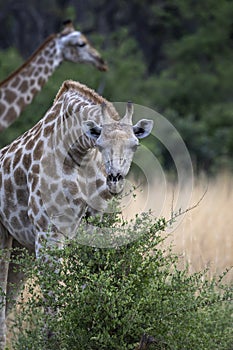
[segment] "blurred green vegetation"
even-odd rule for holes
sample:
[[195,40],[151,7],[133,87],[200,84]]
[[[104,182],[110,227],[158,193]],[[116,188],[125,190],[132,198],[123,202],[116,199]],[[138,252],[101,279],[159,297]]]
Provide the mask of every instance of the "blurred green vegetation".
[[[13,124],[8,130],[1,135],[0,148],[8,143],[30,127],[43,116],[52,103],[56,93],[64,80],[69,79],[77,80],[96,90],[110,101],[125,101],[129,100],[156,110],[162,114],[177,128],[188,148],[196,171],[204,170],[210,173],[214,173],[225,168],[233,169],[232,157],[233,149],[233,110],[232,89],[233,85],[232,44],[232,28],[233,6],[229,1],[208,0],[204,2],[196,2],[180,0],[149,3],[133,0],[131,5],[123,1],[116,4],[113,0],[111,11],[117,10],[115,18],[110,16],[105,21],[110,26],[105,26],[104,33],[87,33],[92,43],[97,47],[109,64],[109,72],[101,73],[91,66],[63,63],[50,79],[44,88],[23,113],[18,121]],[[23,60],[19,53],[12,47],[0,52],[0,79],[2,80],[11,72],[21,64]],[[89,16],[83,26],[94,26],[96,18],[101,12],[106,16],[106,1],[102,1],[98,6],[90,1]],[[150,147],[157,154],[161,153],[160,145],[151,143]],[[67,5],[67,10],[74,18],[75,8]],[[168,163],[164,152],[164,164]],[[122,8],[125,3],[125,12]]]

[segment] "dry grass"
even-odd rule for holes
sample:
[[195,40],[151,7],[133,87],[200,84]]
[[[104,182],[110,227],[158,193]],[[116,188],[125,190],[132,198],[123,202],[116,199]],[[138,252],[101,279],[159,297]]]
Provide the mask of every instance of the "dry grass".
[[[190,272],[195,272],[208,267],[210,277],[216,274],[220,274],[227,268],[233,266],[233,176],[227,173],[224,173],[210,180],[203,176],[195,180],[189,207],[195,205],[202,198],[199,204],[184,215],[182,222],[179,217],[175,229],[171,230],[169,239],[165,242],[173,242],[175,252],[181,255],[183,263],[189,263]],[[166,185],[166,195],[161,197],[160,185],[155,183],[149,188],[150,196],[153,200],[150,203],[150,208],[155,212],[169,219],[172,209],[174,203],[179,192],[169,184]],[[126,206],[124,213],[129,217],[142,210],[148,209],[148,193],[139,193],[136,197],[135,201]],[[233,281],[233,268],[224,281]],[[159,201],[161,207],[159,213],[158,208]]]

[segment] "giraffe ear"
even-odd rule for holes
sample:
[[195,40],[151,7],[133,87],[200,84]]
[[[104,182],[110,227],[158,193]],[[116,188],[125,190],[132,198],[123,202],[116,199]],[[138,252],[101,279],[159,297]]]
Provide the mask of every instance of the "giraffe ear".
[[82,127],[84,133],[90,138],[96,140],[98,139],[101,133],[102,129],[98,124],[93,121],[89,121],[84,121]]
[[140,139],[147,137],[150,134],[153,127],[153,122],[152,120],[142,119],[137,124],[133,126],[133,130],[136,137]]

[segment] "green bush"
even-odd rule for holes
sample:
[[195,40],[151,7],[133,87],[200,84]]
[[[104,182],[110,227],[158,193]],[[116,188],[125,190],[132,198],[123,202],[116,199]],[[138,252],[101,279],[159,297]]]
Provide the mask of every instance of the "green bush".
[[[179,258],[172,253],[171,247],[165,249],[163,243],[166,238],[164,231],[167,223],[162,219],[157,221],[149,214],[143,214],[135,219],[125,231],[126,244],[120,245],[117,237],[115,248],[99,248],[80,244],[80,240],[68,241],[63,250],[52,249],[46,246],[46,254],[50,256],[49,266],[43,259],[27,263],[27,259],[20,262],[30,278],[27,288],[28,292],[27,300],[18,302],[19,313],[17,313],[12,329],[15,333],[12,341],[14,349],[26,350],[63,349],[76,350],[135,349],[143,333],[154,336],[155,342],[150,348],[163,349],[219,349],[230,350],[233,342],[232,321],[232,303],[233,291],[221,282],[224,275],[210,281],[206,280],[206,271],[190,275],[186,269],[182,270],[178,268]],[[125,228],[127,224],[118,220],[119,229]],[[43,295],[36,287],[39,283],[43,288]],[[111,221],[110,227],[114,226]]]

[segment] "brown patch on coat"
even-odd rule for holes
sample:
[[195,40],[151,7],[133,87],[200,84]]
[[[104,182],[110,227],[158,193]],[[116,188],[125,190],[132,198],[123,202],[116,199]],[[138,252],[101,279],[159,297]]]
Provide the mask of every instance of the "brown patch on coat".
[[44,142],[41,140],[39,140],[33,152],[33,159],[36,160],[40,160],[42,156],[43,152],[43,150]]

